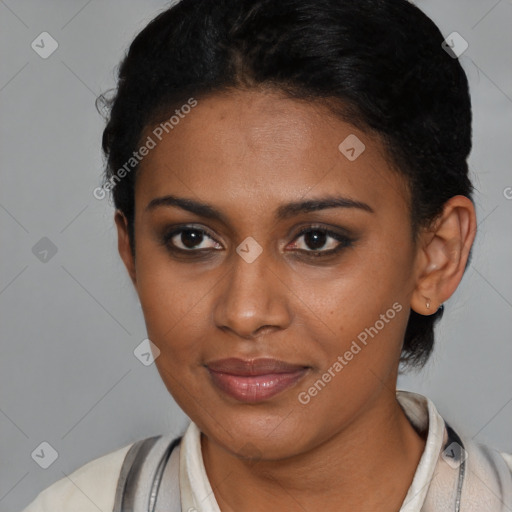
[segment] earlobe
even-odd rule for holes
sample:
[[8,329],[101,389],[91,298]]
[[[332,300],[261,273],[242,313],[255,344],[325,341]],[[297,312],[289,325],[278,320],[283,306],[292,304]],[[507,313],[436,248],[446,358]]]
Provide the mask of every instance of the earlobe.
[[415,288],[411,300],[411,308],[418,313],[427,316],[434,314],[445,301],[454,293],[462,278],[468,259],[469,254],[476,232],[476,217],[473,202],[465,196],[453,196],[445,205],[442,214],[431,229],[425,231],[423,235],[419,250],[418,265],[418,275]]
[[137,287],[136,279],[135,262],[131,250],[128,229],[128,222],[124,214],[120,210],[116,210],[114,219],[117,228],[118,238],[118,250],[130,277],[136,289]]

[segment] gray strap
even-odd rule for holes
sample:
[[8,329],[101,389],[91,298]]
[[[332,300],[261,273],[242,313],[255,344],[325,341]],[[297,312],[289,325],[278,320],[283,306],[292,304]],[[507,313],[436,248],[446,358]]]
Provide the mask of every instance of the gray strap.
[[456,493],[454,507],[454,512],[460,512],[460,505],[461,501],[462,489],[464,481],[466,469],[466,462],[464,457],[462,457],[462,450],[464,450],[464,445],[461,439],[455,431],[445,422],[445,426],[447,431],[448,437],[447,441],[442,449],[445,450],[454,442],[458,444],[461,449],[461,453],[455,453],[455,456],[460,462],[457,481]]
[[180,446],[178,445],[173,451],[163,473],[157,496],[156,505],[154,512],[181,512],[181,497],[179,483],[180,455]]
[[135,442],[130,448],[125,456],[118,480],[116,490],[115,501],[113,509],[113,512],[128,512],[125,498],[126,492],[134,478],[135,469],[139,466],[139,461],[145,457],[148,451],[154,444],[159,437],[152,437]]
[[[175,439],[173,433],[165,436],[156,436],[138,441],[131,446],[126,455],[121,469],[118,481],[113,512],[155,512],[155,507],[162,477],[173,450],[179,443],[182,437]],[[178,501],[179,499],[179,480],[175,480],[178,484]],[[165,512],[175,512],[171,509]],[[181,507],[176,510],[180,511]]]

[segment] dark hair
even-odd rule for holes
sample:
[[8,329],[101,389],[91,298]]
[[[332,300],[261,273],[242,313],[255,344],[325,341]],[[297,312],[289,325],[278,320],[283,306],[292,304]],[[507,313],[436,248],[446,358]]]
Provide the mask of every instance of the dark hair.
[[[183,0],[154,18],[135,38],[119,69],[118,86],[114,98],[98,97],[109,110],[108,123],[103,134],[102,145],[107,161],[104,185],[113,184],[114,205],[128,218],[131,248],[134,255],[134,194],[136,168],[114,184],[115,172],[126,164],[140,143],[143,129],[154,125],[190,98],[200,98],[232,89],[272,88],[298,100],[323,101],[337,115],[357,126],[378,135],[384,143],[394,168],[404,176],[410,194],[412,234],[417,235],[419,226],[429,226],[439,216],[446,200],[458,194],[471,198],[472,189],[466,160],[471,150],[471,106],[467,78],[458,60],[442,48],[444,38],[437,26],[419,9],[405,0]],[[435,323],[443,314],[443,307],[435,314],[426,317],[411,310],[400,361],[407,367],[423,367],[433,348]]]

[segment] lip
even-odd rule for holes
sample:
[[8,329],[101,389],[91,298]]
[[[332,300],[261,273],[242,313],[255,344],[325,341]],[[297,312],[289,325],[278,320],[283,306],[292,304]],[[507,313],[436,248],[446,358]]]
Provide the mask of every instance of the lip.
[[235,358],[229,358],[210,362],[205,365],[211,375],[212,381],[217,388],[231,397],[243,402],[252,403],[260,402],[271,398],[296,384],[305,374],[309,370],[307,366],[289,363],[277,359],[265,358],[246,360]]

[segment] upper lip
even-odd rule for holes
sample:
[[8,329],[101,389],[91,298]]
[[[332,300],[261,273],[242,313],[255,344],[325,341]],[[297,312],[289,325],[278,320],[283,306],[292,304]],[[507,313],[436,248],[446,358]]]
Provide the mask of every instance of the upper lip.
[[227,358],[206,363],[206,367],[213,371],[243,376],[249,376],[270,374],[283,373],[292,373],[307,367],[303,365],[290,363],[280,360],[269,358],[250,359],[250,360],[235,358]]

